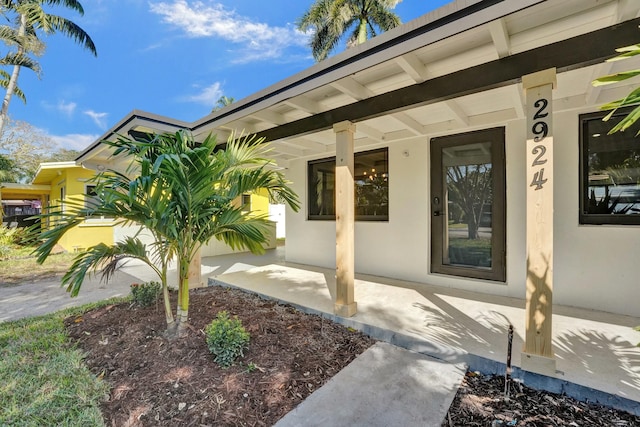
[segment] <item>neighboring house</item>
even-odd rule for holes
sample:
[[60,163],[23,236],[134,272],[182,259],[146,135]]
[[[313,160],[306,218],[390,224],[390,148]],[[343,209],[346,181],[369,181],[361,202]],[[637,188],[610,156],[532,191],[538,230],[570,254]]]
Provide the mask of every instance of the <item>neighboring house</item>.
[[[639,83],[637,79],[606,87],[592,87],[592,79],[627,68],[640,68],[640,57],[606,64],[617,48],[640,43],[640,2],[633,0],[458,0],[346,51],[190,124],[140,111],[129,113],[100,139],[128,133],[190,129],[197,139],[214,132],[222,142],[236,129],[245,129],[271,141],[275,158],[303,200],[301,212],[287,211],[286,261],[337,268],[336,313],[349,316],[355,312],[353,271],[452,288],[525,299],[528,307],[526,346],[550,339],[551,302],[640,317],[637,294],[640,226],[640,144],[633,131],[607,136],[612,122],[603,123],[599,105],[624,96]],[[90,167],[115,165],[106,147],[98,141],[81,154],[77,161]],[[530,350],[543,358],[549,349]]]
[[[71,208],[68,205],[70,200],[81,201],[96,197],[94,179],[97,170],[88,169],[73,161],[69,162],[60,162],[42,163],[37,171],[31,184],[22,184],[4,183],[0,184],[0,199],[4,203],[10,204],[14,201],[32,200],[45,210],[51,209],[64,211]],[[83,223],[65,233],[59,243],[62,248],[69,252],[75,252],[100,243],[110,245],[126,236],[136,233],[140,227],[118,225],[110,218],[88,218]],[[248,194],[237,200],[238,204],[242,203],[252,215],[267,214],[269,210],[268,196],[257,194]],[[224,244],[212,241],[208,246],[202,248],[203,256],[212,256],[234,252]],[[274,231],[267,246],[275,248],[275,224]],[[141,239],[150,239],[150,235],[142,233]],[[49,225],[43,223],[43,228]]]

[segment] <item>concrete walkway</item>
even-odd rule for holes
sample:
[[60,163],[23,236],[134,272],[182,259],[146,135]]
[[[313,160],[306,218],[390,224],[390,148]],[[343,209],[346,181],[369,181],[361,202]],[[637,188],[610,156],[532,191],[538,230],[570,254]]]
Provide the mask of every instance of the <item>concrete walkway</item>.
[[[382,341],[410,350],[379,344],[364,353],[329,383],[317,391],[277,425],[440,425],[466,366],[473,370],[503,373],[506,356],[506,333],[509,323],[515,327],[513,350],[514,375],[535,386],[593,401],[597,401],[640,415],[640,347],[640,333],[631,329],[640,324],[639,318],[560,306],[554,306],[554,347],[557,363],[556,378],[543,377],[518,370],[524,325],[524,300],[491,296],[371,276],[357,275],[356,285],[357,315],[347,319],[333,316],[332,294],[336,291],[334,270],[284,263],[284,248],[280,247],[262,256],[241,254],[202,259],[202,270],[210,285],[236,286],[272,298],[290,303],[305,311],[320,314],[362,331]],[[57,280],[0,289],[0,321],[44,314],[74,305],[128,294],[131,283],[157,279],[147,266],[130,263],[119,272],[117,278],[106,285],[94,279],[85,283],[78,298],[70,298]],[[403,421],[387,423],[388,415]]]
[[293,304],[306,311],[321,314],[384,341],[449,362],[467,364],[473,371],[504,373],[508,324],[514,325],[513,357],[514,375],[533,386],[617,407],[640,415],[640,346],[640,333],[632,329],[640,323],[640,318],[554,305],[553,340],[557,369],[555,377],[546,377],[519,370],[524,331],[524,300],[462,291],[372,276],[356,275],[355,293],[359,313],[347,319],[334,316],[332,295],[335,291],[335,274],[333,270],[303,265],[288,264],[283,261],[283,248],[277,248],[264,257],[244,258],[242,269],[231,271],[234,265],[228,257],[224,268],[217,268],[210,280],[210,284],[232,285]]
[[312,394],[297,407],[276,423],[276,427],[372,426],[399,426],[440,427],[454,398],[466,370],[466,366],[450,364],[422,354],[409,351],[380,341],[361,355],[332,378],[329,382]]
[[78,296],[73,299],[61,285],[60,276],[44,280],[22,284],[17,286],[5,287],[0,287],[0,322],[48,314],[59,310],[115,297],[123,297],[129,294],[131,284],[139,281],[136,277],[118,271],[115,277],[106,284],[95,277],[90,278],[85,281]]

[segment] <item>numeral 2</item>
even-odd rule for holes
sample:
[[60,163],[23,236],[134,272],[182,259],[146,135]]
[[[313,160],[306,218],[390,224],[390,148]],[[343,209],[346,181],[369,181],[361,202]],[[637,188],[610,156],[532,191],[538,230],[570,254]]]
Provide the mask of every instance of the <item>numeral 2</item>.
[[532,166],[537,166],[545,164],[548,161],[545,159],[541,160],[541,159],[544,155],[546,152],[546,147],[541,145],[537,145],[539,146],[535,146],[532,150],[532,154],[537,155],[532,164]]

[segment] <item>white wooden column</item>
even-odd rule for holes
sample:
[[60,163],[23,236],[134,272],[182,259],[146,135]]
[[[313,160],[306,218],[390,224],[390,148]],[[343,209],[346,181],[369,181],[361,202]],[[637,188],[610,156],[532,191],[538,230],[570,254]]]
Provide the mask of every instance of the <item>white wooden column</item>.
[[556,85],[556,69],[549,69],[522,77],[522,81],[526,99],[526,115],[527,137],[526,145],[527,201],[526,227],[527,271],[526,285],[525,340],[521,361],[522,368],[528,371],[555,376],[555,361],[552,343],[553,250],[553,189],[554,185],[553,162],[552,90]]
[[335,183],[336,205],[336,300],[334,306],[334,313],[340,316],[347,317],[355,315],[357,310],[357,305],[354,298],[354,225],[355,212],[354,183],[354,141],[355,125],[347,120],[333,125],[336,136],[336,164]]

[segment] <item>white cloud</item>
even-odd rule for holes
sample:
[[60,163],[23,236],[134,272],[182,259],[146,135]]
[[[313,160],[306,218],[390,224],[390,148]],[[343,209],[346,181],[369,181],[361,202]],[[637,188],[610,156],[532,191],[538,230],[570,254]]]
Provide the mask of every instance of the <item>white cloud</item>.
[[49,135],[52,140],[61,148],[81,151],[87,148],[91,144],[97,140],[101,136],[96,134],[69,134],[65,135],[58,136],[54,135]]
[[108,115],[108,113],[104,112],[96,112],[92,110],[87,110],[83,112],[85,114],[92,118],[92,119],[101,130],[106,130],[107,126],[106,119]]
[[150,8],[152,12],[162,16],[162,21],[181,29],[189,37],[195,38],[204,37],[214,37],[236,44],[239,50],[237,63],[276,58],[282,56],[285,49],[292,46],[307,46],[308,36],[298,31],[291,25],[283,27],[273,27],[266,24],[252,21],[246,17],[240,16],[234,11],[226,10],[222,4],[212,1],[205,3],[200,1],[175,0],[171,2],[150,3]]
[[68,102],[68,103],[63,100],[60,100],[57,105],[56,107],[58,111],[69,117],[73,116],[74,113],[77,106],[77,104],[73,102]]
[[198,94],[187,97],[187,101],[197,102],[208,106],[212,108],[215,104],[220,98],[223,94],[221,88],[221,84],[218,82],[216,82],[211,85],[202,89],[200,93]]

